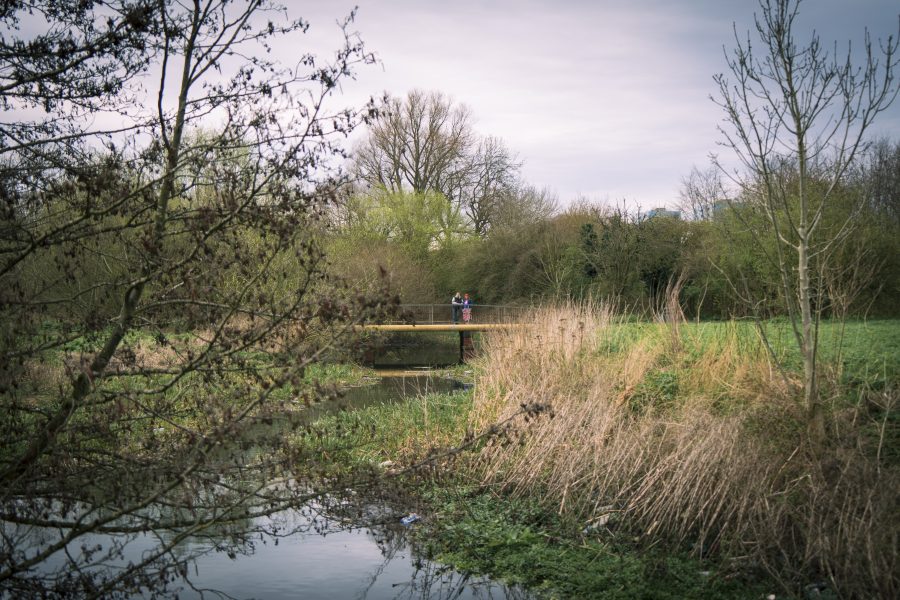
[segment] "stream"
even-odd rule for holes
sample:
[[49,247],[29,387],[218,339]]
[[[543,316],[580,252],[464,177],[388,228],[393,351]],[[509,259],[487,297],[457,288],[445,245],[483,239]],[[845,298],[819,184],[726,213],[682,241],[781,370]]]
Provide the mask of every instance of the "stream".
[[[279,540],[277,547],[271,540],[255,545],[253,553],[232,559],[220,553],[206,553],[196,561],[196,575],[191,578],[194,587],[226,590],[229,595],[241,598],[365,599],[372,600],[403,599],[524,599],[529,597],[525,592],[479,577],[471,577],[420,557],[407,542],[399,513],[381,520],[388,523],[374,527],[356,527],[352,524],[334,522],[315,514],[292,511],[271,518],[288,520],[281,528],[299,531]],[[413,372],[390,372],[377,383],[347,390],[340,403],[348,410],[378,403],[402,401],[425,393],[446,392],[463,389],[457,381]],[[383,507],[375,507],[387,515],[392,514]],[[188,592],[180,597],[193,597]]]
[[[470,576],[424,558],[408,542],[404,525],[399,520],[406,514],[400,509],[361,498],[350,514],[361,514],[365,517],[347,519],[315,505],[255,519],[248,530],[261,532],[276,529],[284,533],[276,538],[267,533],[258,533],[241,545],[241,552],[225,552],[215,537],[183,540],[173,554],[192,557],[184,577],[169,584],[169,591],[177,591],[178,598],[232,598],[329,600],[334,599],[382,600],[395,599],[496,599],[525,600],[533,598],[528,592],[480,577]],[[404,401],[425,393],[455,391],[465,387],[455,381],[417,372],[394,372],[380,378],[377,383],[348,390],[337,404],[346,410],[376,403]],[[158,542],[151,533],[129,536],[117,565],[106,564],[112,570],[138,559]],[[80,540],[79,544],[109,547],[119,543],[114,536],[95,534]],[[50,569],[61,566],[50,559],[44,566]]]

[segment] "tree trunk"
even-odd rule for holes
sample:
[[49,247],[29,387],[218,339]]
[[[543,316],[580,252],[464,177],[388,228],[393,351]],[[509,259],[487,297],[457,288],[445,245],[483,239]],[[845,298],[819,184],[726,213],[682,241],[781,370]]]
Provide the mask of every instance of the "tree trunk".
[[802,335],[801,350],[803,364],[804,386],[804,396],[807,413],[807,427],[810,438],[816,445],[825,439],[824,416],[817,389],[815,333],[812,314],[811,289],[809,270],[809,243],[806,224],[802,224],[798,229],[798,287],[801,316],[801,331]]

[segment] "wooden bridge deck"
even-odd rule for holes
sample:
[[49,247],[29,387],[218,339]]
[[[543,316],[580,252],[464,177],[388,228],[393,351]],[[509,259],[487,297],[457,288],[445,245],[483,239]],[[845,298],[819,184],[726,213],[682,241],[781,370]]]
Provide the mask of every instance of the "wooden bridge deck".
[[[459,359],[461,363],[476,353],[472,332],[480,332],[518,329],[527,327],[525,322],[530,321],[528,308],[508,306],[478,305],[473,307],[479,322],[452,323],[450,319],[452,315],[467,316],[473,313],[465,313],[459,306],[445,305],[401,305],[406,323],[362,324],[357,326],[357,330],[368,331],[397,332],[457,332],[459,336]],[[436,315],[442,322],[436,321]],[[459,308],[459,313],[452,309]]]

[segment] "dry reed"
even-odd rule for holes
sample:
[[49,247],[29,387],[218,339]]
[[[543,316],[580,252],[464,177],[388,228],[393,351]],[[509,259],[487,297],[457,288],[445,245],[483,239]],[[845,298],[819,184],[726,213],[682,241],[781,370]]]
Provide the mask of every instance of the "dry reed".
[[[857,425],[843,424],[828,448],[810,449],[803,434],[802,416],[792,383],[774,373],[765,354],[732,331],[701,344],[682,332],[685,343],[671,344],[671,328],[646,326],[627,345],[607,343],[624,328],[605,305],[590,303],[549,308],[537,314],[531,328],[498,333],[486,341],[474,398],[473,425],[479,428],[502,419],[529,402],[551,403],[554,418],[538,420],[520,435],[517,444],[495,442],[484,448],[475,468],[485,482],[513,493],[541,498],[549,508],[590,523],[607,523],[609,513],[617,513],[617,524],[651,539],[691,544],[696,552],[742,556],[782,580],[788,589],[821,577],[844,597],[894,596],[898,589],[897,562],[898,470],[872,458],[876,453],[860,443],[871,431],[858,417],[833,416]],[[678,390],[665,400],[657,384],[663,372]]]

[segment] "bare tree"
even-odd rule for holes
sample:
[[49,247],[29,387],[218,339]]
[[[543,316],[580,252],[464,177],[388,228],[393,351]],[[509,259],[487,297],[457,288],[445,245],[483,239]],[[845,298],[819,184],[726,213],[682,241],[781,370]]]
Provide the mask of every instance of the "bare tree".
[[687,177],[682,179],[682,185],[679,195],[681,211],[696,220],[709,220],[721,203],[725,203],[726,195],[721,172],[718,168],[712,166],[702,172],[695,166]]
[[863,187],[868,204],[867,211],[875,216],[883,223],[891,227],[900,226],[900,140],[892,143],[887,140],[879,140],[873,147],[867,158],[862,164],[857,177],[859,185]]
[[452,192],[467,175],[468,157],[475,143],[469,110],[461,105],[454,106],[446,96],[437,92],[426,93],[419,90],[412,90],[405,99],[390,98],[380,117],[371,125],[368,138],[356,151],[355,166],[358,176],[369,185],[383,187],[392,192],[410,191],[416,193],[437,191],[452,199]]
[[466,214],[474,231],[484,236],[497,214],[499,202],[516,186],[520,164],[499,138],[479,137],[472,129],[470,111],[463,105],[456,105],[442,93],[413,90],[403,99],[391,97],[382,113],[370,127],[369,136],[355,151],[354,166],[358,178],[370,187],[383,188],[390,192],[412,192],[416,194],[435,192],[442,194]]
[[[253,518],[300,504],[317,492],[308,484],[316,463],[263,427],[297,403],[319,400],[324,393],[304,383],[304,370],[329,346],[346,337],[354,321],[378,310],[380,299],[350,294],[326,277],[314,227],[320,208],[343,178],[328,163],[360,116],[352,110],[327,111],[326,101],[341,80],[371,58],[344,22],[345,43],[328,62],[308,53],[287,69],[265,59],[268,42],[279,36],[300,36],[308,26],[267,1],[198,0],[182,3],[113,1],[104,3],[47,1],[6,4],[0,16],[7,33],[0,41],[0,91],[3,108],[18,119],[2,126],[0,244],[0,471],[0,595],[35,597],[108,597],[162,592],[176,576],[186,576],[190,555],[172,551],[181,541],[229,527],[229,553],[257,527]],[[47,25],[33,37],[16,32],[19,21],[37,14]],[[125,546],[144,531],[155,544],[124,560]],[[111,545],[88,545],[84,536],[100,533],[116,536]],[[258,452],[247,454],[250,431]]]
[[556,193],[548,188],[539,188],[519,181],[515,186],[503,189],[501,194],[494,200],[492,208],[491,227],[497,228],[514,229],[537,224],[552,218],[559,211],[559,201]]
[[458,198],[476,234],[482,237],[498,221],[503,202],[509,200],[517,186],[517,174],[520,166],[502,141],[495,137],[487,137],[480,140],[473,154],[469,160],[464,179],[460,180],[457,191],[453,194]]
[[817,346],[820,305],[816,300],[813,261],[823,260],[852,233],[855,216],[853,210],[838,227],[825,230],[824,218],[837,190],[866,145],[866,134],[876,117],[890,105],[899,93],[894,73],[897,65],[897,38],[891,37],[882,46],[880,59],[867,33],[861,51],[862,65],[854,65],[855,54],[850,48],[842,55],[823,46],[815,34],[806,46],[798,45],[794,35],[800,2],[795,0],[760,0],[761,13],[755,18],[759,47],[735,34],[736,47],[727,58],[729,74],[715,77],[719,87],[717,102],[725,111],[729,129],[722,129],[728,147],[733,149],[746,171],[730,174],[748,201],[757,201],[765,213],[768,229],[760,234],[774,238],[775,256],[795,337],[803,359],[804,389],[810,436],[817,441],[825,436],[824,413],[817,382]]

